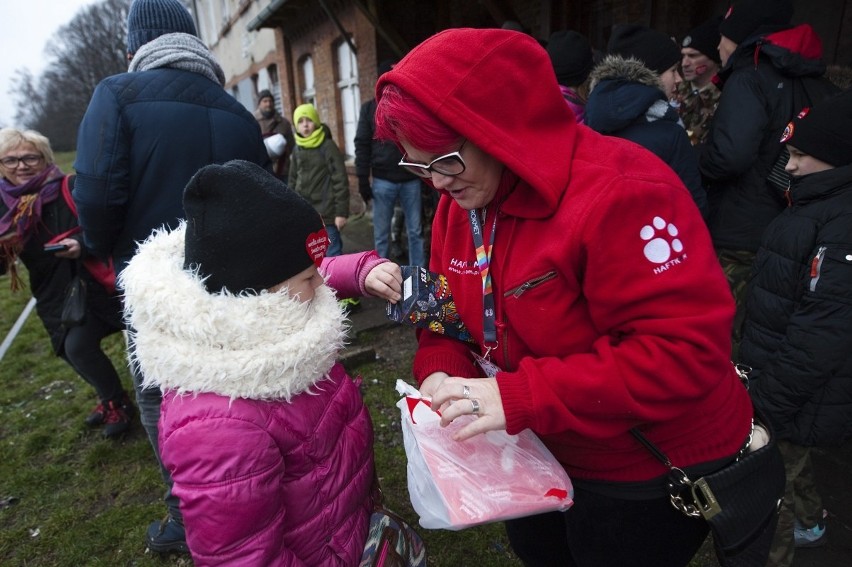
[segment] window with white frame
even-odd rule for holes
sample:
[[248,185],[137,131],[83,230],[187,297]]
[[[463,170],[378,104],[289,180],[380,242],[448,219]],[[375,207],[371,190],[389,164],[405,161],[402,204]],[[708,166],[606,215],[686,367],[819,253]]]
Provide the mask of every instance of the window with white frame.
[[338,79],[337,86],[340,92],[340,100],[343,119],[345,152],[349,156],[354,156],[354,139],[357,128],[358,116],[360,108],[360,94],[358,86],[358,74],[357,59],[348,42],[341,41],[337,49],[338,71]]
[[221,25],[225,24],[229,21],[231,13],[230,6],[230,0],[220,0],[221,14]]
[[279,112],[283,112],[280,88],[277,66],[273,64],[265,68],[268,76],[269,88],[273,94],[275,102],[275,106]]
[[316,97],[313,62],[311,56],[306,56],[303,60],[301,65],[304,84],[302,92],[302,98],[304,102],[312,104],[316,107]]
[[208,30],[208,44],[214,43],[218,37],[218,33],[220,28],[218,20],[217,21],[216,10],[214,4],[214,0],[208,0],[205,4],[204,11],[207,17],[205,26]]

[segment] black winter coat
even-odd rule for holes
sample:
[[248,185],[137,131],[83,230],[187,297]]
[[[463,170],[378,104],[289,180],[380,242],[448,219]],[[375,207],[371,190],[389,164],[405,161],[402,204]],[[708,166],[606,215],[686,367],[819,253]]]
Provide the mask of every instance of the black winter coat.
[[586,125],[600,133],[627,139],[644,147],[660,158],[677,174],[692,196],[703,217],[707,217],[707,196],[702,184],[695,152],[675,108],[668,104],[657,74],[643,65],[640,61],[608,55],[594,70],[591,75],[592,89],[586,104],[584,119]]
[[376,102],[374,98],[361,106],[356,134],[354,141],[356,173],[359,178],[366,178],[372,176],[392,182],[399,183],[414,180],[415,176],[398,165],[403,156],[396,145],[392,143],[375,139],[375,122]]
[[170,68],[160,68],[146,71],[125,73],[106,78],[96,88],[78,132],[78,147],[74,167],[77,172],[77,189],[75,199],[87,246],[99,256],[114,258],[117,272],[121,270],[134,253],[137,241],[145,240],[153,230],[166,225],[173,229],[184,215],[182,200],[184,188],[192,176],[203,166],[238,159],[254,162],[271,170],[271,163],[263,143],[259,125],[251,113],[218,84],[198,73]]
[[[801,108],[794,108],[794,78],[822,76],[826,68],[821,60],[805,58],[801,53],[822,53],[820,40],[809,26],[800,26],[783,32],[783,43],[774,33],[767,37],[755,36],[742,42],[719,75],[723,82],[723,89],[707,141],[699,160],[710,207],[709,227],[716,248],[756,252],[765,228],[785,207],[784,193],[767,182],[767,177],[783,149],[779,141],[786,125]],[[783,46],[788,41],[797,48]]]
[[[67,331],[60,323],[66,289],[78,268],[87,284],[87,316],[95,316],[114,327],[118,331],[123,329],[120,298],[116,295],[110,296],[103,287],[94,280],[78,261],[56,257],[54,253],[47,253],[42,249],[49,240],[77,226],[77,220],[60,192],[56,199],[44,205],[40,223],[26,242],[18,257],[27,269],[31,293],[36,300],[36,311],[49,336],[53,350],[57,355],[62,354],[64,341]],[[9,209],[0,201],[0,217]],[[8,268],[0,260],[0,275]],[[70,238],[80,239],[79,234]]]
[[793,205],[782,212],[768,227],[756,257],[749,287],[746,318],[740,352],[742,362],[753,367],[750,392],[756,405],[762,409],[780,437],[805,446],[837,445],[852,436],[852,278],[852,165],[802,177],[792,186]]

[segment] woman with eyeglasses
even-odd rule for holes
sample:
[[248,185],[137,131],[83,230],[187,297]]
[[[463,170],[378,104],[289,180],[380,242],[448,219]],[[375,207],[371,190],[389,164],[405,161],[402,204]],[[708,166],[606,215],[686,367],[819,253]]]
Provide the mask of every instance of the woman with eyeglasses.
[[433,224],[430,270],[445,274],[460,317],[476,339],[477,347],[422,330],[412,370],[423,395],[431,396],[445,426],[463,414],[478,417],[455,433],[458,442],[491,430],[534,431],[569,472],[576,490],[572,510],[506,522],[511,545],[526,565],[629,565],[686,566],[707,536],[708,524],[674,509],[664,486],[668,470],[629,433],[635,426],[692,476],[714,471],[732,461],[749,436],[753,407],[729,359],[733,303],[702,218],[682,182],[663,162],[638,145],[603,136],[575,123],[559,91],[548,56],[535,40],[524,34],[494,29],[453,29],[435,35],[416,48],[377,83],[376,136],[397,143],[405,155],[399,164],[426,179],[442,195]]
[[[27,269],[32,296],[37,300],[36,310],[48,334],[55,354],[63,358],[97,393],[100,402],[85,421],[88,426],[104,426],[103,435],[109,438],[119,437],[129,429],[135,410],[124,389],[114,366],[100,346],[102,339],[123,329],[120,300],[91,277],[80,261],[86,254],[79,231],[75,231],[78,222],[62,193],[63,181],[73,185],[74,176],[65,176],[54,162],[54,155],[48,139],[36,131],[5,128],[0,131],[0,260],[0,274],[9,272],[13,291],[17,290],[21,282],[18,276],[16,263],[19,258]],[[61,324],[61,315],[67,287],[78,270],[86,282],[86,317],[83,325],[67,327]]]

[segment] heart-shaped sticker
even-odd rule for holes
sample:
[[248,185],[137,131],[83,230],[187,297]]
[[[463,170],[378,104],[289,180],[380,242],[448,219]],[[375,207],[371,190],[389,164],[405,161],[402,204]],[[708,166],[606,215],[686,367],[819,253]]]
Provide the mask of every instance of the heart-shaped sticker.
[[330,239],[324,226],[323,228],[316,232],[309,234],[306,240],[306,250],[309,256],[317,267],[319,268],[328,248],[330,244]]

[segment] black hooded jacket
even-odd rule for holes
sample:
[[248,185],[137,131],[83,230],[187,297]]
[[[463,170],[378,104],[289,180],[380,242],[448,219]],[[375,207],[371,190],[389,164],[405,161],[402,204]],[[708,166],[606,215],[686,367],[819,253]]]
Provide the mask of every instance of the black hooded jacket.
[[805,176],[795,181],[791,189],[792,203],[768,226],[755,259],[748,295],[747,311],[740,351],[741,361],[753,367],[750,391],[753,399],[770,421],[779,437],[806,446],[838,445],[852,436],[852,327],[852,164],[847,166]]
[[705,181],[710,208],[709,226],[715,247],[736,250],[756,251],[765,228],[785,207],[783,192],[766,181],[783,148],[779,141],[785,126],[798,111],[795,94],[798,79],[821,77],[826,69],[821,60],[822,49],[820,40],[809,25],[804,24],[787,30],[757,35],[743,41],[732,55],[719,75],[723,89],[708,139],[700,158],[700,169]]

